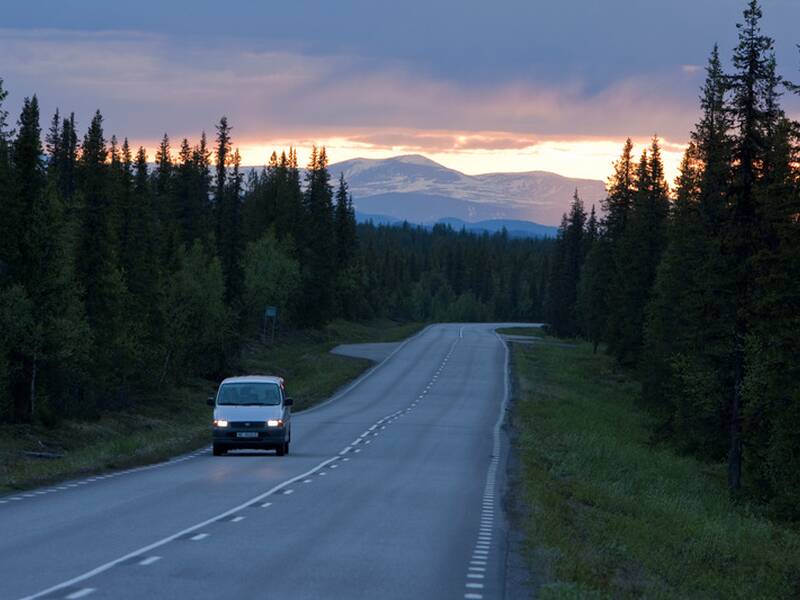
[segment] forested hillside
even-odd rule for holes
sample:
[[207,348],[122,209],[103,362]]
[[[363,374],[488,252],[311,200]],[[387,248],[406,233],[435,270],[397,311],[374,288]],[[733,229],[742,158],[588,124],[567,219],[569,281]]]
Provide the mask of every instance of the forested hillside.
[[588,215],[577,197],[562,224],[549,280],[546,314],[554,332],[563,336],[582,336],[605,346],[621,365],[637,368],[643,383],[642,402],[658,415],[659,426],[654,436],[707,460],[727,461],[729,485],[734,494],[769,502],[777,514],[800,517],[800,251],[800,125],[787,117],[780,105],[783,92],[798,90],[778,75],[772,39],[760,31],[761,9],[755,0],[748,4],[732,59],[732,72],[726,72],[716,46],[711,55],[701,96],[702,116],[695,127],[672,193],[666,183],[657,139],[637,161],[628,141],[609,181],[603,220]]
[[23,423],[38,419],[51,423],[63,416],[90,416],[110,407],[131,406],[152,392],[196,376],[218,378],[238,370],[242,345],[260,334],[265,306],[278,306],[281,328],[317,327],[337,318],[361,319],[386,318],[423,320],[539,319],[548,242],[509,239],[505,234],[477,236],[438,226],[429,232],[421,228],[357,226],[346,181],[331,182],[325,148],[315,149],[305,172],[299,168],[295,150],[273,155],[265,168],[244,177],[226,117],[219,121],[213,143],[203,134],[195,145],[184,139],[174,148],[165,134],[152,164],[143,148],[131,148],[126,139],[108,138],[99,110],[81,135],[75,116],[56,113],[43,135],[37,96],[26,99],[16,125],[10,124],[0,84],[0,421]]

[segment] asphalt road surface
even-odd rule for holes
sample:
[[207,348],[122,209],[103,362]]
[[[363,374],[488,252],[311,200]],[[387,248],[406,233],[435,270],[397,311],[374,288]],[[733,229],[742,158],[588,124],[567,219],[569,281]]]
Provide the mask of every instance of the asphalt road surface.
[[383,362],[325,404],[294,416],[290,456],[278,457],[272,453],[240,452],[213,458],[207,448],[162,464],[70,482],[0,499],[0,598],[136,598],[301,598],[503,598],[506,527],[501,505],[506,444],[502,428],[507,394],[507,350],[491,325],[434,325],[397,347]]

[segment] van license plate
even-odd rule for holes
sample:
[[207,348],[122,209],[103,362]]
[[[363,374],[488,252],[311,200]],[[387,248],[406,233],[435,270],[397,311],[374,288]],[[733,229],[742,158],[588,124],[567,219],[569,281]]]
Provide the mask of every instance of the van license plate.
[[258,432],[237,432],[237,437],[240,438],[257,438],[258,436]]

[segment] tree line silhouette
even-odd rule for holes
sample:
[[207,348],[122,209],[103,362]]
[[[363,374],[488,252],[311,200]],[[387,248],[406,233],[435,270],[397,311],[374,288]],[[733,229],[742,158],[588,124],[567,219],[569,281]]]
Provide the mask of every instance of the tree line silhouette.
[[800,513],[800,278],[800,126],[785,115],[779,100],[785,89],[798,90],[778,74],[772,40],[760,31],[761,7],[752,0],[745,9],[729,74],[724,69],[716,45],[711,54],[700,100],[702,112],[682,161],[672,198],[667,187],[657,139],[636,162],[629,139],[609,181],[604,218],[589,217],[577,196],[562,222],[549,278],[545,312],[555,334],[586,337],[597,345],[602,341],[620,364],[638,369],[643,384],[642,401],[657,415],[656,439],[667,440],[683,451],[714,461],[727,461],[729,488],[736,494],[768,501],[776,512],[796,518]]
[[64,416],[93,417],[105,409],[133,405],[194,377],[218,378],[237,371],[244,344],[258,335],[265,306],[278,306],[283,327],[317,328],[335,319],[463,320],[537,318],[541,314],[548,242],[511,239],[505,234],[474,235],[439,226],[433,228],[357,225],[351,196],[343,176],[333,185],[325,148],[314,148],[307,169],[299,168],[296,150],[273,154],[264,169],[246,171],[232,142],[232,129],[225,117],[220,118],[213,143],[203,134],[197,144],[182,140],[176,153],[165,134],[150,164],[144,148],[132,149],[126,139],[107,138],[99,110],[80,139],[74,115],[55,114],[43,137],[37,96],[26,98],[13,131],[2,103],[6,95],[0,84],[0,422],[56,422]]

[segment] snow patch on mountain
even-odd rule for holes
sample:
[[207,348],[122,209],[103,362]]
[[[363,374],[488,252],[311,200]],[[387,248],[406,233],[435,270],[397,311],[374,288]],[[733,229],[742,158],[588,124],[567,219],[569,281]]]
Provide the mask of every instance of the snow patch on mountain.
[[[331,174],[337,179],[342,172],[350,187],[356,207],[360,208],[359,203],[371,197],[379,196],[386,198],[388,193],[398,203],[397,210],[390,211],[391,216],[413,220],[413,215],[403,215],[404,198],[416,197],[417,201],[409,203],[414,206],[425,197],[434,196],[467,202],[465,214],[491,213],[491,217],[529,220],[550,225],[558,224],[562,214],[566,211],[576,188],[588,208],[606,196],[604,182],[597,180],[570,178],[553,173],[541,171],[518,173],[490,173],[479,175],[467,175],[439,164],[421,155],[405,155],[384,159],[354,159],[330,165]],[[444,218],[458,216],[453,214],[427,215],[427,217]],[[486,204],[485,210],[475,211],[475,204]]]

